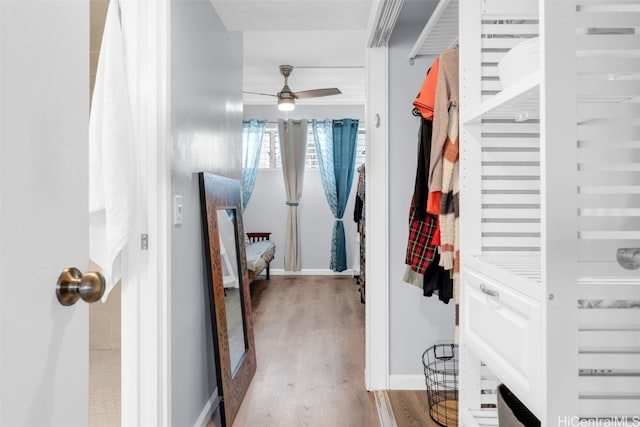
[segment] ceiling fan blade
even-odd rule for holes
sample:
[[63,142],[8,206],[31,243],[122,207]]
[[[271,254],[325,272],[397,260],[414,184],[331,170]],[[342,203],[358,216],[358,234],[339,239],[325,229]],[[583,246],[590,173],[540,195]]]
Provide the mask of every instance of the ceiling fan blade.
[[278,96],[276,94],[272,94],[262,93],[257,92],[243,91],[243,93],[250,94],[260,95],[276,97]]
[[333,95],[337,95],[343,93],[337,88],[324,88],[322,89],[318,89],[296,92],[293,94],[296,99],[301,99],[320,97]]

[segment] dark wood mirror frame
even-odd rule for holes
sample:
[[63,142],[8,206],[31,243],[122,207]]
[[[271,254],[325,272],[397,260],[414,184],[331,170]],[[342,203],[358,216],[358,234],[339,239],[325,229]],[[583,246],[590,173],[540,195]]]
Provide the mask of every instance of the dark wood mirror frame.
[[[256,361],[249,284],[244,241],[240,185],[239,181],[201,171],[199,175],[202,220],[204,240],[204,260],[211,313],[216,371],[218,389],[222,396],[220,407],[222,426],[231,426],[256,370]],[[223,275],[217,211],[232,208],[236,213],[235,218],[236,249],[240,287],[240,294],[244,325],[246,351],[240,360],[238,368],[231,367]]]

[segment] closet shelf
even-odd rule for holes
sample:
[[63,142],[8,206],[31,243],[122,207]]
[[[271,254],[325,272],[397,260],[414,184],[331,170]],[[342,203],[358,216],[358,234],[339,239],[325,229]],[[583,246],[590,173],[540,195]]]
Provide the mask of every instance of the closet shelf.
[[482,119],[511,119],[517,121],[522,121],[539,118],[539,92],[541,75],[539,71],[526,75],[522,80],[503,90],[483,102],[476,108],[472,108],[466,111],[461,110],[463,124],[467,124],[476,122]]
[[410,60],[421,55],[438,55],[447,49],[454,47],[458,41],[458,25],[459,0],[440,0],[434,11],[426,24],[409,54]]

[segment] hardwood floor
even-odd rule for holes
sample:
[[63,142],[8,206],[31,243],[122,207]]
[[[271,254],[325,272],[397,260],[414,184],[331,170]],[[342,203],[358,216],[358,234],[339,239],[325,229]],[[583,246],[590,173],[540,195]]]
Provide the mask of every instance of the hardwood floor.
[[334,426],[378,426],[379,422],[373,395],[364,389],[364,306],[360,302],[357,285],[352,277],[300,276],[272,276],[271,280],[255,281],[252,285],[252,296],[257,362],[257,371],[235,421],[234,427],[255,426],[267,427]]
[[387,392],[393,411],[397,426],[400,427],[434,427],[439,426],[428,416],[426,391],[406,391],[391,390]]
[[[251,287],[257,361],[257,371],[232,427],[298,427],[305,426],[328,427],[379,427],[380,421],[373,393],[367,392],[364,387],[364,305],[360,303],[358,287],[351,277],[301,276],[272,276],[271,280],[256,280]],[[391,409],[389,416],[390,423],[380,427],[437,427],[427,413],[425,391],[387,391]]]

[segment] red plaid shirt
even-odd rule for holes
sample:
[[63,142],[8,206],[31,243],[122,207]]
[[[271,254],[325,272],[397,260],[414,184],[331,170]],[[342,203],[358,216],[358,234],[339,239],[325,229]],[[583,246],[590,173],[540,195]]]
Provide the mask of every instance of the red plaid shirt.
[[433,261],[438,247],[430,245],[437,226],[437,217],[427,214],[424,221],[414,219],[414,205],[412,199],[409,215],[409,235],[405,263],[410,266],[412,270],[420,274],[425,274],[427,268]]

